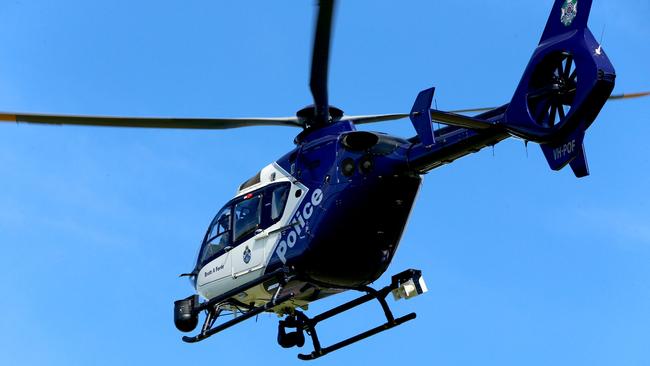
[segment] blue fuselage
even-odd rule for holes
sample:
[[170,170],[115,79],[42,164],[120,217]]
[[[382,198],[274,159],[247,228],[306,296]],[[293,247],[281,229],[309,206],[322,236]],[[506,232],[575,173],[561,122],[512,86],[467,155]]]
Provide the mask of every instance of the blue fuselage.
[[383,134],[355,130],[352,124],[342,121],[311,133],[307,131],[297,138],[298,146],[275,163],[312,192],[318,192],[319,197],[306,197],[297,209],[293,219],[294,224],[284,231],[265,271],[271,272],[284,265],[293,268],[307,281],[327,287],[353,288],[375,281],[388,267],[396,251],[421,184],[421,174],[433,168],[503,139],[505,135],[481,134],[465,129],[451,128],[438,130],[439,143],[433,148],[424,148],[415,139],[407,140]]

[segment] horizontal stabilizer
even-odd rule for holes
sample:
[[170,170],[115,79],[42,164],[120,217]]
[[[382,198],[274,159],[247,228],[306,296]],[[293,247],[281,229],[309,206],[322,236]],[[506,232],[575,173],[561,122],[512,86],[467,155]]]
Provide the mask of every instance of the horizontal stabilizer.
[[495,125],[493,122],[477,118],[462,115],[454,113],[441,111],[432,109],[430,112],[432,119],[447,125],[479,130],[487,129],[495,127]]

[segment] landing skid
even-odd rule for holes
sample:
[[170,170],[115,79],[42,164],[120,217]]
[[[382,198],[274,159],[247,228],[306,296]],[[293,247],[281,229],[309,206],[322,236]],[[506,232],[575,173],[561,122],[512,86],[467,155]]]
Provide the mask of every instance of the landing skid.
[[[313,360],[416,318],[415,312],[395,319],[385,298],[392,292],[396,299],[414,297],[427,291],[419,270],[411,269],[392,276],[391,284],[378,290],[365,286],[352,289],[366,294],[311,318],[297,310],[279,323],[278,342],[284,348],[304,346],[305,340],[305,333],[310,336],[314,350],[308,354],[298,354],[300,360]],[[280,269],[247,283],[210,300],[199,303],[197,294],[175,302],[175,321],[179,330],[190,331],[198,324],[198,314],[203,311],[207,313],[200,333],[194,336],[183,336],[183,341],[190,343],[198,342],[281,304],[294,298],[295,294],[291,292],[281,295],[284,288],[293,277],[287,269]],[[316,329],[318,323],[373,300],[378,300],[386,318],[385,323],[326,347],[321,345]],[[247,305],[231,299],[237,295],[269,280],[275,280],[279,284],[271,300],[260,306]],[[224,305],[239,308],[242,314],[235,318],[215,326],[215,322],[223,310]],[[296,329],[288,334],[285,329]]]
[[[304,313],[296,311],[294,315],[280,322],[278,338],[280,345],[286,348],[293,346],[301,347],[304,343],[303,331],[307,333],[311,338],[314,350],[309,354],[299,354],[298,358],[302,360],[313,360],[369,337],[397,326],[416,318],[416,313],[411,313],[398,318],[394,317],[385,299],[388,294],[397,290],[408,283],[418,282],[421,277],[421,271],[410,269],[392,277],[391,284],[379,290],[366,286],[354,289],[367,294],[322,313],[312,318],[307,317]],[[386,318],[386,323],[346,339],[327,347],[322,347],[316,331],[316,327],[318,323],[373,300],[374,298],[379,302]],[[296,332],[286,333],[285,328],[295,328]],[[424,292],[425,291],[418,290],[418,294]],[[399,295],[395,295],[398,299]]]

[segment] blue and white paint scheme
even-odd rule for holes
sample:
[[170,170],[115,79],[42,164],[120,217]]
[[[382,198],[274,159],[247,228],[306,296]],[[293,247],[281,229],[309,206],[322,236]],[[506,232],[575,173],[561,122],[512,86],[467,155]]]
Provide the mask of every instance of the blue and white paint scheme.
[[[209,252],[211,234],[218,222],[216,217],[206,235],[197,264],[195,279],[198,293],[208,299],[249,282],[255,278],[283,267],[292,268],[301,280],[289,285],[286,290],[304,289],[304,294],[292,300],[294,306],[304,307],[310,301],[375,281],[386,269],[396,250],[421,182],[420,175],[406,168],[406,158],[410,142],[386,135],[356,131],[351,123],[340,122],[331,126],[335,134],[320,133],[307,135],[296,149],[263,169],[252,179],[243,184],[236,197],[224,206],[229,207],[231,220],[238,220],[236,209],[240,203],[261,196],[260,217],[252,236],[242,241],[227,241],[215,252]],[[269,300],[273,289],[261,285],[240,295],[238,300],[244,303],[262,303]],[[282,194],[282,212],[273,214],[274,198],[280,190]],[[249,262],[245,263],[244,253],[247,249],[251,252]],[[283,312],[292,311],[286,304],[278,311]],[[236,230],[236,222],[230,226],[231,234]]]
[[[228,239],[214,251],[209,250],[215,219],[206,237],[193,274],[198,293],[209,299],[281,268],[288,268],[296,277],[283,291],[297,295],[290,302],[273,310],[281,314],[291,314],[292,308],[305,306],[310,302],[341,291],[359,288],[375,281],[387,268],[395,254],[419,189],[422,175],[435,168],[511,137],[539,143],[552,169],[558,170],[569,164],[577,177],[589,174],[583,145],[584,135],[609,97],[614,86],[615,74],[613,66],[587,26],[592,0],[556,0],[539,44],[526,69],[510,103],[473,117],[431,109],[434,88],[424,90],[418,95],[410,114],[346,117],[341,110],[327,104],[326,87],[321,82],[328,70],[314,63],[311,83],[315,104],[298,112],[296,121],[305,128],[295,139],[296,147],[243,184],[234,199],[225,206],[230,211],[228,229],[235,240]],[[355,125],[399,118],[410,117],[417,135],[408,139],[373,132],[357,131]],[[238,295],[239,302],[259,305],[269,301],[276,284],[266,283]],[[256,223],[243,236],[238,233],[238,221],[251,212],[236,210],[248,200],[257,200]],[[445,126],[434,131],[433,121],[442,122]],[[314,49],[321,47],[317,33]]]
[[[154,118],[0,113],[0,121],[70,125],[195,129],[223,129],[253,126],[289,126],[303,129],[295,139],[295,147],[240,186],[235,196],[217,214],[206,232],[195,266],[188,275],[199,294],[174,302],[174,320],[178,329],[185,332],[195,330],[200,313],[207,312],[200,335],[183,338],[188,342],[197,342],[263,312],[274,312],[287,318],[279,322],[278,343],[283,347],[302,346],[305,332],[311,335],[315,351],[302,359],[313,359],[416,317],[414,313],[398,318],[393,317],[384,298],[394,290],[397,298],[409,298],[427,291],[420,270],[409,269],[393,276],[390,285],[378,290],[368,287],[385,272],[395,255],[422,182],[422,174],[511,137],[539,144],[550,168],[556,171],[568,166],[578,178],[589,175],[584,144],[585,134],[611,95],[616,77],[615,69],[587,25],[593,0],[555,0],[541,38],[509,102],[498,108],[481,109],[481,114],[471,116],[431,109],[435,88],[429,88],[418,93],[410,113],[346,116],[343,111],[329,104],[328,83],[330,42],[335,0],[319,0],[309,85],[314,104],[298,111],[294,117],[270,118]],[[386,323],[326,348],[319,344],[315,328],[316,323],[371,300],[379,301],[386,316]],[[310,319],[297,308],[306,309],[309,303],[346,290],[366,292],[363,296]],[[409,118],[416,133],[412,138],[403,138],[376,132],[357,131],[356,125]],[[239,318],[214,325],[223,310],[238,314]],[[434,121],[445,126],[434,130]],[[646,96],[650,93],[639,93],[632,96]]]

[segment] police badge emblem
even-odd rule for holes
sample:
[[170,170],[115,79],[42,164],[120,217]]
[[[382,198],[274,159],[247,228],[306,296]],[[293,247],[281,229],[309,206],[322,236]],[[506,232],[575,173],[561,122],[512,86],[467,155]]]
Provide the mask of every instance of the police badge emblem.
[[247,245],[243,253],[243,261],[247,264],[250,262],[251,258],[251,251]]
[[577,15],[578,0],[565,0],[565,1],[561,9],[561,23],[567,27],[570,26]]

